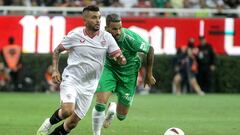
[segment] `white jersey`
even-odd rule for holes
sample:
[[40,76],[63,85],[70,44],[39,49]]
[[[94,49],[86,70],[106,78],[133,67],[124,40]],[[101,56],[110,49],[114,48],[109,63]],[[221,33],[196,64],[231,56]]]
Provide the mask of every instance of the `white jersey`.
[[121,52],[115,40],[109,32],[103,31],[100,30],[96,36],[92,38],[91,38],[86,34],[85,29],[76,29],[78,30],[71,31],[68,35],[64,37],[61,43],[62,44],[64,48],[69,50],[69,56],[67,62],[67,66],[64,70],[63,74],[62,75],[63,81],[67,79],[69,77],[73,78],[77,84],[71,84],[74,85],[85,94],[93,94],[95,91],[97,87],[102,71],[103,71],[106,55],[113,55],[113,56],[120,53]]

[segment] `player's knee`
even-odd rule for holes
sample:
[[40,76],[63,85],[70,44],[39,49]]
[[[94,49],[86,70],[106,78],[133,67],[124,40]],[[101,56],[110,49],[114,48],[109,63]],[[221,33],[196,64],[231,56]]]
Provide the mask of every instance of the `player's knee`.
[[122,121],[126,119],[126,115],[118,114],[117,112],[117,118],[121,121]]
[[62,109],[61,113],[63,114],[61,114],[63,118],[66,118],[70,116],[73,112],[73,110],[68,110]]
[[95,108],[98,112],[102,112],[103,111],[106,109],[106,104],[100,103],[96,103]]

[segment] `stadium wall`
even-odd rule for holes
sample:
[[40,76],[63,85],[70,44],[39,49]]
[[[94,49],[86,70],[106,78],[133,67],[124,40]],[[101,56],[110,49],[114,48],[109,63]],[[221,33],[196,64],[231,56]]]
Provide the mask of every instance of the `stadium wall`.
[[[155,50],[155,54],[161,54],[174,55],[179,47],[186,45],[189,38],[191,37],[196,39],[196,46],[198,43],[198,36],[205,36],[208,42],[211,43],[215,51],[219,54],[225,54],[233,56],[240,56],[240,19],[226,18],[167,18],[153,17],[149,18],[135,17],[128,18],[124,16],[123,21],[124,27],[128,28],[139,34],[145,39],[151,43]],[[24,16],[0,16],[0,33],[1,37],[0,44],[0,49],[4,46],[8,44],[8,39],[11,35],[16,39],[16,43],[21,46],[23,53],[50,53],[59,43],[64,35],[65,35],[70,31],[74,29],[79,29],[83,28],[83,21],[82,17],[58,16],[39,16],[28,15]],[[105,23],[105,18],[103,15],[102,20],[101,29],[104,29]]]

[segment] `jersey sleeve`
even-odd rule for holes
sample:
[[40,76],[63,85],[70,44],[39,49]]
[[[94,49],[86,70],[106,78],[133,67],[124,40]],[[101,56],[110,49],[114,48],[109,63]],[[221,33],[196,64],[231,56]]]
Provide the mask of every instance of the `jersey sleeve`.
[[133,50],[132,51],[147,53],[148,53],[150,46],[150,44],[137,34],[129,30],[126,34],[127,35],[125,35],[127,39],[130,43],[131,46],[129,47]]
[[108,33],[107,36],[107,41],[109,45],[108,49],[108,53],[111,57],[115,57],[120,55],[121,53],[121,51],[117,43],[114,38],[113,38],[111,34]]
[[74,32],[72,31],[70,32],[65,36],[63,38],[61,42],[61,43],[65,49],[69,49],[79,42],[77,38],[77,34]]

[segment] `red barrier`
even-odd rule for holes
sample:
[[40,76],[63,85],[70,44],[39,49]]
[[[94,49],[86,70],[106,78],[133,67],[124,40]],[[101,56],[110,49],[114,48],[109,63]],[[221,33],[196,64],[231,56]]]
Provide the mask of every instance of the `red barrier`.
[[[129,28],[138,33],[147,40],[149,40],[151,44],[155,49],[155,54],[175,54],[177,48],[183,45],[186,45],[188,39],[191,37],[195,38],[197,42],[196,45],[198,44],[198,38],[200,35],[204,35],[208,41],[212,44],[215,51],[219,54],[240,55],[240,40],[239,36],[240,28],[240,19],[220,18],[199,19],[191,18],[123,18],[123,26]],[[70,17],[56,16],[52,17],[46,16],[41,16],[37,17],[31,16],[0,16],[0,33],[1,37],[0,44],[0,49],[7,44],[8,38],[10,36],[14,36],[17,44],[22,45],[23,52],[28,53],[47,53],[51,52],[57,46],[61,40],[63,36],[71,30],[78,27],[83,28],[83,21],[81,17]],[[105,19],[103,16],[102,21],[102,30],[104,27]]]

